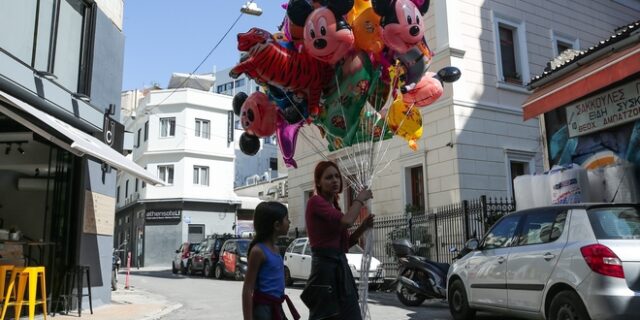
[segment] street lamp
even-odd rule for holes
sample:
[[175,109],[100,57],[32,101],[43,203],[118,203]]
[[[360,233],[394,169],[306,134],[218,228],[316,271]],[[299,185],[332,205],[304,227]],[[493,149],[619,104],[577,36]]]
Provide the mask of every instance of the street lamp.
[[257,3],[253,2],[254,1],[250,1],[241,7],[240,11],[243,13],[256,16],[260,16],[262,13],[262,9],[258,7]]

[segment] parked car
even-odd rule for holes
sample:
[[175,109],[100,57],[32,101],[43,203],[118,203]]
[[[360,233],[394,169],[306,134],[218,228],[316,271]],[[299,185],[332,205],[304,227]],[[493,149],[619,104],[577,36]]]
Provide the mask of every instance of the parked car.
[[640,207],[636,204],[583,204],[545,207],[520,211],[505,216],[495,224],[479,243],[472,240],[465,246],[473,251],[452,264],[448,276],[448,298],[451,313],[456,320],[471,319],[477,310],[497,311],[512,316],[521,316],[551,319],[640,319],[640,249]]
[[215,276],[217,279],[221,279],[225,277],[233,277],[237,280],[243,280],[247,270],[247,262],[248,248],[251,240],[247,239],[229,239],[224,243],[220,253],[220,257],[215,269]]
[[225,241],[233,237],[231,234],[224,234],[222,235],[213,235],[204,240],[200,245],[199,249],[193,257],[191,262],[188,266],[188,270],[189,274],[193,275],[196,273],[201,273],[206,277],[212,277],[214,269],[219,260],[220,251]]
[[[287,249],[284,257],[285,271],[285,281],[286,285],[291,286],[296,280],[304,281],[308,280],[311,270],[311,247],[307,237],[295,239]],[[354,279],[358,282],[361,277],[361,263],[363,255],[363,249],[356,245],[351,247],[346,255]],[[372,256],[369,272],[369,284],[378,284],[384,282],[385,273],[379,260]]]
[[183,274],[187,274],[187,268],[190,262],[193,255],[198,248],[200,243],[194,243],[184,242],[175,252],[174,258],[172,262],[172,271],[175,275],[179,270]]

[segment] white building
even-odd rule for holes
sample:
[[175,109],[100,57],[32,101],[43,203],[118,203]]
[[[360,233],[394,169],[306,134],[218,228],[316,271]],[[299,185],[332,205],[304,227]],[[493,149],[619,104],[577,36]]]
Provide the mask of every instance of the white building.
[[134,132],[133,161],[153,172],[169,186],[162,187],[150,186],[127,174],[119,174],[117,184],[117,211],[114,241],[117,247],[125,243],[134,258],[134,265],[167,265],[172,258],[174,250],[183,242],[199,242],[207,235],[215,233],[233,233],[237,212],[242,203],[233,191],[234,179],[235,144],[232,140],[233,120],[231,103],[232,97],[211,92],[214,81],[213,75],[199,75],[191,77],[181,74],[174,74],[167,89],[154,88],[141,91],[129,91],[122,94],[124,122],[127,131]]
[[[466,1],[432,1],[424,20],[427,40],[435,54],[429,71],[436,71],[445,66],[457,66],[462,72],[461,80],[445,86],[445,93],[437,103],[422,109],[424,133],[417,152],[410,151],[404,140],[396,138],[382,143],[391,143],[388,155],[393,160],[390,166],[377,177],[372,187],[374,198],[371,210],[378,215],[401,214],[407,204],[429,209],[485,195],[492,196],[512,196],[512,180],[516,175],[543,171],[542,151],[543,147],[538,119],[523,121],[522,104],[530,93],[525,87],[532,75],[541,74],[547,62],[567,48],[584,50],[611,34],[616,27],[630,23],[639,17],[638,1],[604,0],[564,1],[504,0]],[[304,227],[304,207],[313,186],[313,167],[323,158],[300,138],[296,154],[298,169],[289,171],[289,212],[294,226]]]

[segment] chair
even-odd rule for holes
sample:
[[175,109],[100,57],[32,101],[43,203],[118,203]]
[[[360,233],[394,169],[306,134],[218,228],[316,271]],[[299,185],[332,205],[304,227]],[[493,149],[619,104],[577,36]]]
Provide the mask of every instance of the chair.
[[4,303],[5,297],[5,293],[7,290],[7,286],[6,288],[7,282],[7,276],[8,276],[13,272],[14,266],[12,265],[0,265],[0,303]]
[[[47,299],[45,273],[45,267],[41,266],[34,266],[32,267],[14,267],[10,279],[2,310],[2,314],[0,316],[0,320],[4,320],[8,306],[14,306],[15,319],[19,319],[24,301],[24,296],[27,283],[29,284],[28,296],[29,318],[31,320],[35,317],[35,305],[42,305],[44,319],[46,320],[47,310]],[[40,299],[36,301],[37,282],[40,281]],[[17,294],[13,295],[13,291],[16,285],[16,278],[18,279],[17,290]]]

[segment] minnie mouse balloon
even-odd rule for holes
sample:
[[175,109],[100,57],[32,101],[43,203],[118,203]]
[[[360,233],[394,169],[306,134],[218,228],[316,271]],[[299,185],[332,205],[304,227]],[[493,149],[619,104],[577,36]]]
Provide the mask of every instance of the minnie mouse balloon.
[[[266,94],[261,92],[255,92],[243,101],[240,111],[240,122],[245,131],[250,134],[260,137],[272,136],[276,129],[277,107],[271,102]],[[234,110],[235,108],[236,99],[234,96]],[[242,95],[240,98],[238,102],[240,102]],[[236,97],[240,95],[239,93]]]
[[354,4],[354,0],[328,0],[326,7],[320,7],[316,9],[305,0],[290,0],[287,10],[287,14],[290,20],[295,24],[300,25],[304,25],[304,49],[315,58],[319,60],[333,65],[343,58],[353,47],[354,41],[354,35],[348,23],[344,20],[343,16],[351,10]]

